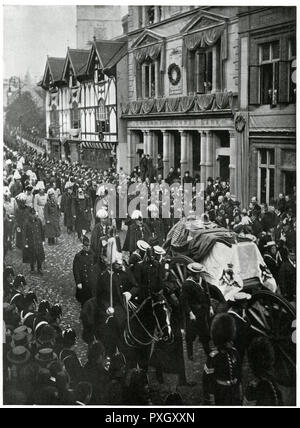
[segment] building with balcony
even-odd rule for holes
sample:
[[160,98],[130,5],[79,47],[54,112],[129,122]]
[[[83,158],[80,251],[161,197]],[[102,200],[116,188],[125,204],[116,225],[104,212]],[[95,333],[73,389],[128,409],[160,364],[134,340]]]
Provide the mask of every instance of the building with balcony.
[[232,194],[241,197],[241,187],[237,169],[239,161],[237,147],[238,133],[235,126],[235,119],[238,113],[239,67],[239,25],[237,15],[238,7],[150,6],[129,6],[128,25],[128,102],[121,104],[122,119],[127,122],[128,172],[139,163],[139,156],[142,152],[156,158],[158,153],[162,154],[164,165],[164,175],[168,174],[170,167],[181,168],[182,173],[189,170],[191,174],[199,174],[203,183],[207,178],[220,176],[225,180],[230,178]]
[[273,199],[277,199],[279,193],[292,194],[296,181],[296,85],[292,75],[296,69],[296,7],[240,7],[239,12],[240,54],[240,83],[239,90],[240,108],[245,121],[247,145],[245,154],[250,159],[246,174],[249,178],[248,188],[244,189],[249,192],[249,196],[257,195],[259,203],[270,203]]

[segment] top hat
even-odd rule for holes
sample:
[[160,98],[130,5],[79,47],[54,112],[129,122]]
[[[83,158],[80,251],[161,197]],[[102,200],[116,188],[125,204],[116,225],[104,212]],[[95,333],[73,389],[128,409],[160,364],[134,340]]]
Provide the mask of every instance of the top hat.
[[205,271],[205,269],[203,265],[199,263],[195,262],[191,263],[187,266],[187,269],[191,272],[195,273],[199,273]]

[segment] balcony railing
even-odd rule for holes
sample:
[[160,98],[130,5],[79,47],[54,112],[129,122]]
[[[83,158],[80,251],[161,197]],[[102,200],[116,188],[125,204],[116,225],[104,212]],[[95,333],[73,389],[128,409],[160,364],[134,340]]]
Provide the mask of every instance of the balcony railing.
[[121,103],[121,110],[122,116],[154,115],[159,115],[163,113],[170,115],[175,114],[179,114],[213,112],[233,112],[237,107],[237,93],[227,92],[215,92],[217,93],[205,94],[199,94],[187,96],[160,98],[152,98],[141,100],[133,101],[125,103]]

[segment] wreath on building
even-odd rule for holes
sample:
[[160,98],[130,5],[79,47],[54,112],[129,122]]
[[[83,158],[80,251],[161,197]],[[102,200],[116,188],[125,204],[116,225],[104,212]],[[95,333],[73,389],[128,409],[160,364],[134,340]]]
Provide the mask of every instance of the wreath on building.
[[168,76],[170,83],[174,86],[176,86],[179,82],[181,78],[181,70],[179,66],[177,64],[173,63],[168,67]]

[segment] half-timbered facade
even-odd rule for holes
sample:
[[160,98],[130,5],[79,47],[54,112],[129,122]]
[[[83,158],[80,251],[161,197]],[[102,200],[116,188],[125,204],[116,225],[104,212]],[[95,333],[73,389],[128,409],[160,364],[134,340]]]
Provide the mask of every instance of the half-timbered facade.
[[[127,47],[124,42],[106,41],[93,41],[90,50],[74,49],[68,48],[66,58],[48,58],[44,75],[42,86],[47,92],[47,137],[51,145],[51,155],[62,159],[66,158],[74,162],[79,161],[84,164],[102,169],[110,168],[115,160],[118,143],[118,124],[116,80],[117,68],[121,66],[127,77],[126,57]],[[120,89],[120,94],[124,93],[124,89]]]

